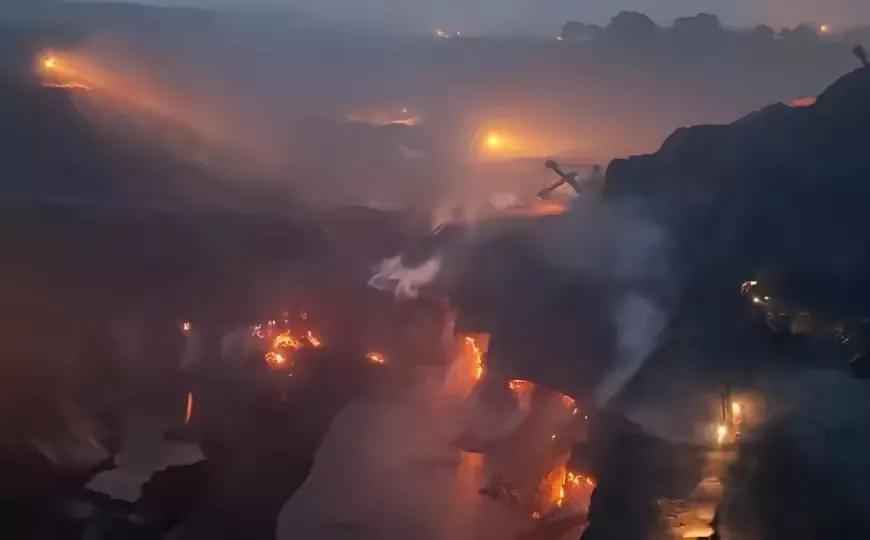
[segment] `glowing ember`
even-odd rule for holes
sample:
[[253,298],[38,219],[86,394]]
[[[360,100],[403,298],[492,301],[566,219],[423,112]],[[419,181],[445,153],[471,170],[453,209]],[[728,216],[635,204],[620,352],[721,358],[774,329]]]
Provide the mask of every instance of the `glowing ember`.
[[181,323],[181,331],[185,334],[189,334],[192,330],[192,323],[188,321],[185,321]]
[[551,199],[544,201],[536,201],[534,205],[530,208],[530,213],[535,216],[559,215],[564,214],[567,210],[567,205],[563,202]]
[[596,487],[596,482],[592,478],[579,474],[568,472],[566,479],[566,484],[569,485],[579,486],[583,484],[589,487],[594,488]]
[[193,410],[194,404],[194,397],[192,392],[188,392],[186,399],[186,409],[184,423],[188,425],[192,417]]
[[288,363],[286,358],[283,354],[276,352],[270,352],[265,355],[265,359],[267,363],[271,368],[276,369],[282,369],[286,367]]
[[[309,348],[317,349],[324,346],[324,340],[311,329],[301,330],[290,327],[289,313],[285,313],[280,326],[277,320],[270,320],[265,323],[257,324],[251,327],[251,336],[265,342],[264,349],[266,350],[264,358],[270,368],[283,370],[293,368],[294,352]],[[307,321],[308,317],[307,311],[299,314],[301,320]]]
[[284,349],[288,348],[296,350],[300,349],[303,345],[302,342],[288,331],[278,335],[273,340],[272,345],[274,349]]
[[728,434],[728,427],[724,424],[719,424],[716,430],[717,444],[723,444]]
[[322,345],[322,341],[313,334],[311,330],[307,330],[306,338],[310,345],[315,348],[320,348]]
[[370,352],[366,354],[366,358],[374,363],[379,364],[386,364],[386,359],[384,355],[380,353],[376,352]]

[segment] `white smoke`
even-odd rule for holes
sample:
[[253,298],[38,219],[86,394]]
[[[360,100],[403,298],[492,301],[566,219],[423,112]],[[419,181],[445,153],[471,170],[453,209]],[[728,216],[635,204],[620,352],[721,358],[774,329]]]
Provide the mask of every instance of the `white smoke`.
[[441,257],[436,255],[416,267],[406,267],[403,262],[402,255],[384,259],[380,264],[376,272],[368,282],[369,286],[379,290],[392,292],[397,298],[408,299],[414,299],[418,297],[421,288],[432,283],[441,271],[442,263]]
[[538,242],[542,256],[552,265],[573,278],[580,276],[594,282],[606,283],[612,291],[613,301],[610,305],[609,315],[616,329],[616,352],[615,365],[603,378],[595,393],[596,404],[603,406],[616,396],[642,367],[645,361],[655,348],[661,333],[668,323],[673,303],[678,293],[669,255],[669,242],[663,230],[640,215],[635,208],[597,203],[584,205],[572,212],[551,229],[545,229]]
[[655,347],[658,338],[667,323],[666,314],[650,299],[637,294],[628,293],[617,306],[614,315],[617,328],[617,357],[616,364],[600,383],[595,393],[595,401],[600,407],[610,401],[633,377],[641,368],[645,360]]

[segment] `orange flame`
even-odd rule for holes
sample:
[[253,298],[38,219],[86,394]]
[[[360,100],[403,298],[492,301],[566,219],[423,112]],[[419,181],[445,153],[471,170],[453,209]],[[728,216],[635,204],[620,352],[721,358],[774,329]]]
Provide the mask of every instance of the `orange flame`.
[[186,399],[186,409],[184,423],[185,425],[189,424],[192,417],[193,410],[194,406],[194,396],[192,392],[188,392]]
[[483,353],[473,337],[465,337],[465,341],[470,347],[474,356],[474,380],[479,381],[482,377],[485,371],[483,359]]
[[366,358],[373,362],[377,364],[386,364],[386,358],[383,354],[376,352],[370,352],[366,354]]
[[571,485],[578,486],[585,485],[592,488],[596,488],[596,482],[592,478],[579,474],[568,472],[566,478],[566,485]]
[[592,492],[596,486],[595,480],[583,475],[569,471],[564,463],[557,467],[544,477],[539,486],[539,492],[541,496],[539,510],[541,514],[545,514],[557,508],[564,508],[569,509],[573,512],[587,512]]
[[271,346],[275,349],[290,348],[296,350],[300,349],[303,345],[302,342],[288,331],[276,335]]
[[453,357],[445,377],[445,391],[450,395],[460,397],[467,397],[484,376],[486,371],[484,355],[488,348],[489,342],[489,335],[484,333],[466,334],[453,334],[452,352]]
[[276,352],[268,352],[265,356],[265,360],[270,367],[274,369],[281,369],[285,368],[288,364],[287,358],[283,354]]

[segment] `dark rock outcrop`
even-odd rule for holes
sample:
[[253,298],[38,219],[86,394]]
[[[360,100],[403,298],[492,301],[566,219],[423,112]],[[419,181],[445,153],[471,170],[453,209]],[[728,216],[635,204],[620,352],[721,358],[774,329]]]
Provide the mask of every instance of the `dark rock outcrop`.
[[679,255],[689,277],[701,279],[715,267],[715,280],[732,289],[742,279],[767,272],[794,283],[815,283],[825,289],[812,300],[845,300],[850,306],[867,305],[870,236],[865,235],[870,221],[863,210],[870,199],[870,184],[866,183],[867,153],[870,137],[870,70],[860,69],[835,82],[819,96],[814,106],[794,108],[779,103],[747,116],[730,125],[681,128],[671,135],[656,154],[613,161],[607,172],[607,198],[640,200],[655,221],[664,224],[679,247]]

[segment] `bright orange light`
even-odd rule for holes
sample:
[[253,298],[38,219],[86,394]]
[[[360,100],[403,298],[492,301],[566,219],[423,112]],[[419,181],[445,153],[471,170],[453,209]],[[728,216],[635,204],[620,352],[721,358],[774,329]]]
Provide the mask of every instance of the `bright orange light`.
[[313,334],[311,330],[308,330],[306,336],[307,341],[309,342],[312,347],[316,348],[320,348],[322,345],[322,341]]
[[287,358],[283,354],[275,352],[270,352],[265,355],[265,360],[270,367],[274,369],[283,369],[287,364]]
[[50,71],[57,67],[57,58],[53,56],[49,56],[43,60],[42,64],[44,69]]
[[380,353],[376,352],[370,352],[366,354],[366,358],[373,362],[377,364],[386,364],[386,359],[384,355]]
[[292,335],[288,332],[285,332],[276,336],[273,341],[273,349],[290,348],[298,350],[302,347],[301,341]]
[[827,24],[822,24],[819,28],[819,32],[823,34],[829,33],[831,29],[829,25]]
[[500,150],[504,147],[505,143],[504,136],[497,132],[491,132],[487,133],[484,139],[484,143],[487,149],[494,151]]
[[723,444],[728,434],[728,429],[726,425],[722,424],[717,426],[716,433],[717,441],[719,445]]

